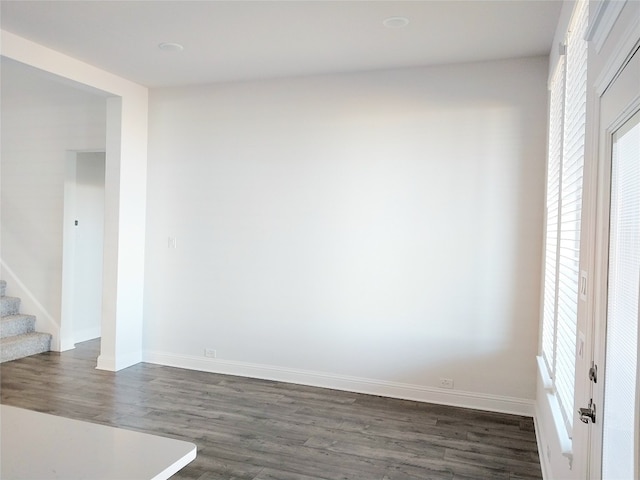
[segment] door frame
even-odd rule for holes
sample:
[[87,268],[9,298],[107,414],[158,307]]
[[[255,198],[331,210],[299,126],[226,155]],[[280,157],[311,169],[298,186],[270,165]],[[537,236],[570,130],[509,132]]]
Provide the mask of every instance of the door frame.
[[[640,39],[637,39],[614,71],[613,67],[605,71],[596,87],[597,97],[597,130],[593,136],[598,143],[596,162],[595,242],[592,259],[593,273],[593,291],[590,323],[591,333],[590,361],[597,363],[600,374],[606,369],[605,362],[606,348],[605,344],[607,325],[608,294],[610,211],[612,154],[612,138],[614,133],[640,110],[640,93],[631,95],[631,101],[626,103],[615,115],[613,119],[603,118],[603,98],[608,90],[620,76],[633,57],[640,55]],[[588,430],[585,457],[586,478],[600,478],[602,444],[601,425],[602,417],[598,410],[602,411],[604,396],[603,387],[594,388],[593,383],[589,382],[588,394],[596,405],[596,416],[597,428],[589,424]],[[638,418],[636,418],[636,441],[638,441]],[[604,378],[597,378],[602,387]],[[636,457],[636,469],[638,464]]]

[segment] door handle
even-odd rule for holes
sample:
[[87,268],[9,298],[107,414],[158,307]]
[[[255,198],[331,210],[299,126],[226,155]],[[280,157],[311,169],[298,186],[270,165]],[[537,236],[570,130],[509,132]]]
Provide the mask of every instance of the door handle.
[[595,403],[594,405],[591,399],[587,408],[580,408],[578,411],[581,421],[586,424],[591,423],[596,423],[596,418]]

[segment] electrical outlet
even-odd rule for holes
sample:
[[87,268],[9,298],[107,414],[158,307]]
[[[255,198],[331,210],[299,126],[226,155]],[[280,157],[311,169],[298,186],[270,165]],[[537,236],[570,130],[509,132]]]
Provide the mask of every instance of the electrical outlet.
[[204,353],[205,357],[214,358],[216,358],[216,350],[207,348]]
[[454,384],[453,379],[444,378],[440,378],[439,385],[442,388],[453,389]]

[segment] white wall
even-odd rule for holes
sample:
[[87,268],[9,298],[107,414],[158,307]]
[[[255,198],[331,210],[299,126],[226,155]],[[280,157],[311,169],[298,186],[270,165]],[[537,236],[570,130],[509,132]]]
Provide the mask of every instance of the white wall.
[[[439,400],[474,404],[482,399],[513,399],[513,403],[483,407],[511,410],[530,405],[535,393],[535,360],[538,324],[545,154],[547,57],[487,63],[157,90],[150,92],[150,124],[144,337],[145,357],[148,361],[425,399],[437,397],[440,377],[453,378],[456,392],[471,393]],[[218,359],[203,359],[204,348],[216,349]],[[176,249],[168,248],[168,236],[176,239]]]
[[64,190],[66,154],[68,150],[105,149],[106,98],[80,91],[46,77],[42,73],[7,59],[2,58],[1,74],[2,88],[1,145],[1,240],[3,265],[2,276],[8,283],[8,292],[22,297],[22,312],[37,315],[37,329],[57,335],[60,327]]

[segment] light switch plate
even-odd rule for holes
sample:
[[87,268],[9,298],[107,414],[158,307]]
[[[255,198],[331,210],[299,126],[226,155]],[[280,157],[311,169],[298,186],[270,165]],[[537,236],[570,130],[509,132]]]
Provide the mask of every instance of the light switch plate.
[[588,276],[587,272],[583,270],[580,274],[580,281],[579,285],[580,291],[580,299],[584,301],[588,300],[587,299],[587,286]]

